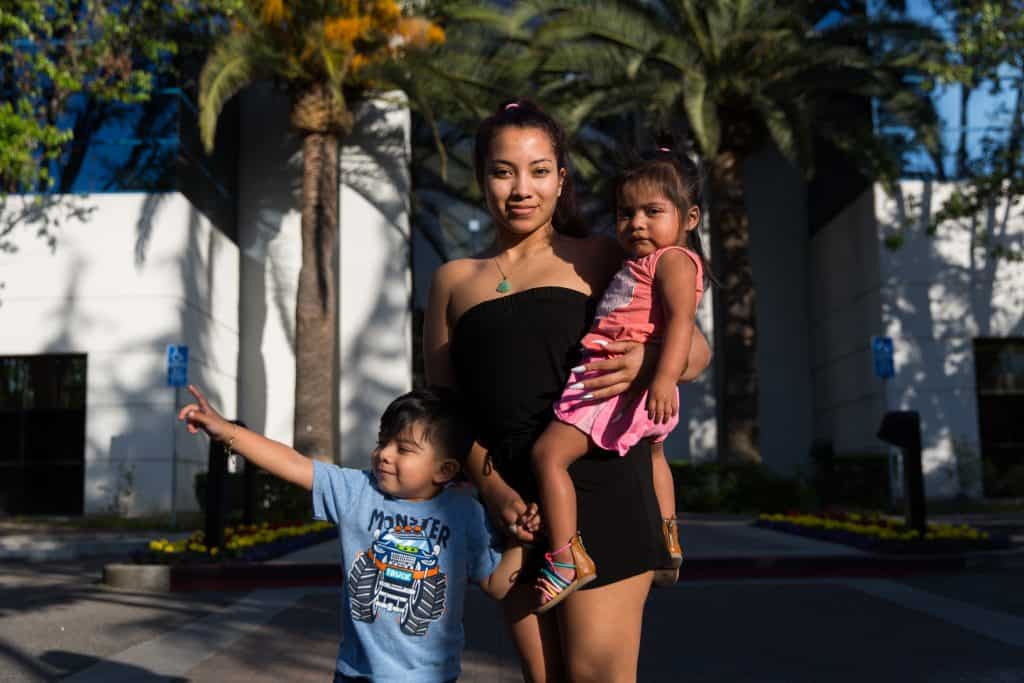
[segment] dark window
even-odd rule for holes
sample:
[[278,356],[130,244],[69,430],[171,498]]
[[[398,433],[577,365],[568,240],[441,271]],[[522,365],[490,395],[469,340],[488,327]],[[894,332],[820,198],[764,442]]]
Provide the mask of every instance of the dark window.
[[974,342],[979,428],[984,468],[984,495],[991,497],[1024,497],[1024,383],[1024,339],[1018,338],[999,339],[978,339]]
[[0,356],[0,442],[0,514],[81,514],[83,508],[85,424],[86,359],[85,355]]

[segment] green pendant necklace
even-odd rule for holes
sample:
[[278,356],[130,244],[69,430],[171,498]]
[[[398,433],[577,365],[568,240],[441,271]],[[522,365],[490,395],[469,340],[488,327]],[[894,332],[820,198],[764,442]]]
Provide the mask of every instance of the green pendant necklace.
[[496,287],[495,291],[502,294],[509,292],[511,288],[511,285],[496,258],[497,257],[492,258],[492,259],[501,276],[501,280]]

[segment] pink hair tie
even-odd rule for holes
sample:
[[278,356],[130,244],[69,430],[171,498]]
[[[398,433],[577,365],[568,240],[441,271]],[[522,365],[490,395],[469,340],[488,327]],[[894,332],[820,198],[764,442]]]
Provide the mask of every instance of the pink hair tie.
[[659,146],[657,151],[669,153],[672,151],[669,147]]
[[508,104],[503,108],[507,111],[513,109],[519,108],[520,104],[516,102],[512,102]]

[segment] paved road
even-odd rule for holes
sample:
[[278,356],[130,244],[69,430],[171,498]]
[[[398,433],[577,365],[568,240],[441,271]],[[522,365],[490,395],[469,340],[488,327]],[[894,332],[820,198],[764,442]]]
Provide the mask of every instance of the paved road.
[[[691,582],[653,593],[648,605],[640,677],[641,682],[691,681],[797,683],[839,682],[1024,683],[1024,570],[1007,570],[980,574],[918,577],[896,581],[876,579]],[[329,681],[338,638],[338,599],[331,589],[302,589],[232,593],[153,595],[108,590],[98,585],[100,562],[24,564],[0,562],[0,681],[46,681],[64,678],[73,682],[156,681]],[[467,603],[467,644],[462,681],[470,683],[520,681],[512,647],[498,624],[496,606],[474,589]]]

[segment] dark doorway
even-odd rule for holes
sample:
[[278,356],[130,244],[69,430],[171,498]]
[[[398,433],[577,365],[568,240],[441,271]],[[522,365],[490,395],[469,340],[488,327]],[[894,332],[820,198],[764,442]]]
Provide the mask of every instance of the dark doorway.
[[1003,338],[999,339],[976,339],[974,343],[975,371],[979,427],[984,473],[984,492],[986,497],[1024,497],[1024,338]]
[[83,509],[86,393],[86,355],[49,355],[0,357],[0,458],[0,514],[47,514],[80,515]]

